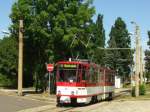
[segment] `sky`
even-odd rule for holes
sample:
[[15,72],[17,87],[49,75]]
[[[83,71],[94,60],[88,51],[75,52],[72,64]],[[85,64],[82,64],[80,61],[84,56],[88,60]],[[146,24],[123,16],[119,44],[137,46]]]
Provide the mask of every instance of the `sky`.
[[11,8],[12,4],[16,1],[14,0],[0,0],[0,38],[1,38],[5,35],[1,32],[6,31],[8,31],[8,27],[9,27],[11,22],[9,18],[10,12],[11,12]]
[[[98,13],[103,14],[104,18],[103,20],[104,22],[104,26],[106,33],[106,37],[108,40],[109,36],[109,35],[112,25],[114,25],[114,23],[117,17],[121,17],[123,19],[127,26],[128,31],[133,34],[134,34],[135,26],[130,22],[132,21],[136,22],[136,23],[140,28],[141,34],[141,38],[142,42],[141,43],[144,50],[147,49],[148,49],[147,44],[148,38],[147,31],[150,30],[150,13],[149,15],[150,9],[150,0],[96,0],[94,1],[94,5],[96,8],[96,16],[94,16],[94,20],[95,20]],[[132,36],[132,47],[136,46],[135,45],[135,38],[136,37]]]
[[[103,14],[104,18],[103,20],[104,22],[104,27],[106,32],[106,36],[107,40],[109,39],[109,35],[111,28],[115,21],[117,17],[121,17],[127,25],[127,28],[129,32],[133,33],[135,28],[133,24],[131,24],[131,21],[135,21],[140,27],[141,32],[142,44],[144,50],[148,48],[146,44],[147,44],[148,38],[147,31],[150,30],[150,13],[149,15],[150,9],[150,0],[94,0],[93,6],[94,5],[96,9],[96,14],[93,18],[95,22],[98,13]],[[0,38],[1,38],[5,35],[1,32],[5,30],[7,31],[11,23],[11,20],[9,19],[9,15],[11,12],[11,8],[12,4],[17,0],[0,0]],[[132,47],[134,47],[135,39],[133,35],[132,38]]]

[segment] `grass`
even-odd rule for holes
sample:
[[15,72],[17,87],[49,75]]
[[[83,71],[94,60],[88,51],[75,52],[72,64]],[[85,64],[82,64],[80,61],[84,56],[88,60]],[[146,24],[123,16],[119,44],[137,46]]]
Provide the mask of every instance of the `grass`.
[[146,91],[149,92],[150,92],[150,83],[147,83],[146,86]]
[[137,97],[133,97],[130,95],[123,95],[116,98],[114,99],[117,100],[150,100],[150,92],[149,94],[143,95]]
[[[141,95],[137,97],[133,97],[132,98],[131,93],[130,90],[127,94],[123,94],[118,97],[115,98],[115,100],[122,100],[120,101],[127,100],[150,100],[150,83],[147,83],[146,86],[146,94],[145,95]],[[130,87],[129,84],[128,87]]]

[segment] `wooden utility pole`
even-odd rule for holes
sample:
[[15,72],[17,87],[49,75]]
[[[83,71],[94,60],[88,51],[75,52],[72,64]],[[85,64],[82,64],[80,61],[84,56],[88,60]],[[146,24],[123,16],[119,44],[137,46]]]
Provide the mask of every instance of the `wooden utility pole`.
[[23,77],[23,20],[19,20],[19,50],[18,65],[18,95],[20,96],[24,95],[22,93]]

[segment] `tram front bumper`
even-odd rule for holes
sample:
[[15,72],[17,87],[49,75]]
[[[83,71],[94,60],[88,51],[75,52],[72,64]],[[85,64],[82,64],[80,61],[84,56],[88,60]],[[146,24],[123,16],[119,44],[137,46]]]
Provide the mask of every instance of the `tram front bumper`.
[[60,103],[71,103],[71,98],[68,96],[61,96],[60,99]]

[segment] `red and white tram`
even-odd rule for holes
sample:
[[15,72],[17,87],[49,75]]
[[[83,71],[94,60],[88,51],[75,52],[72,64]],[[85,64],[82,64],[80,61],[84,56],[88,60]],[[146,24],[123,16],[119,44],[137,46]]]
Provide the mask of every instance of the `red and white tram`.
[[61,61],[57,63],[57,80],[56,84],[57,88],[56,94],[57,98],[57,102],[58,104],[71,103],[75,104],[78,103],[87,104],[91,102],[95,102],[109,98],[109,99],[113,97],[114,89],[114,73],[116,73],[112,70],[107,68],[103,68],[96,64],[92,63],[88,61]]

